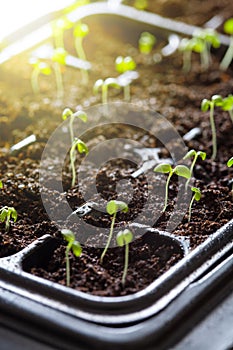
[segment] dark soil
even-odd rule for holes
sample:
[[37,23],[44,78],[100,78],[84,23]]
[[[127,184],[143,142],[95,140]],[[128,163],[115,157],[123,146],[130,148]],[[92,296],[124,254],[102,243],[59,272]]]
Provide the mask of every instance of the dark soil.
[[[212,65],[206,72],[201,69],[199,55],[193,54],[192,70],[186,75],[182,70],[182,55],[178,51],[171,56],[161,57],[160,50],[166,43],[159,40],[152,53],[146,57],[138,53],[136,39],[126,41],[133,36],[134,31],[123,20],[124,26],[117,20],[90,18],[86,21],[90,28],[90,33],[84,42],[87,56],[94,68],[90,71],[88,87],[82,84],[80,72],[66,66],[63,73],[65,90],[62,102],[57,100],[54,76],[40,76],[41,93],[37,96],[32,93],[30,83],[31,67],[28,63],[28,55],[22,54],[0,66],[0,179],[4,185],[0,192],[0,204],[15,207],[18,213],[18,220],[11,224],[9,232],[5,232],[4,224],[0,223],[0,257],[14,254],[42,235],[50,234],[58,239],[59,246],[49,260],[47,265],[35,266],[30,269],[31,273],[65,285],[65,243],[61,238],[60,230],[45,211],[41,198],[41,191],[47,191],[53,214],[59,209],[59,204],[65,197],[73,210],[86,203],[81,192],[94,182],[101,197],[98,204],[103,207],[109,199],[119,199],[129,202],[129,213],[117,215],[117,226],[122,225],[126,227],[128,222],[136,219],[147,203],[150,186],[155,186],[159,183],[163,192],[166,176],[154,174],[152,183],[148,183],[147,176],[153,169],[135,178],[131,175],[144,164],[141,158],[137,158],[135,162],[123,162],[121,158],[103,164],[99,170],[93,162],[84,169],[85,179],[81,189],[78,182],[74,188],[70,188],[71,178],[68,163],[64,165],[62,177],[64,192],[55,191],[49,192],[46,186],[42,189],[39,180],[39,171],[41,156],[47,142],[55,128],[61,124],[61,115],[64,108],[85,109],[101,102],[99,95],[94,96],[92,92],[93,83],[100,78],[115,77],[114,60],[119,55],[131,55],[136,61],[140,77],[131,84],[131,103],[143,109],[145,107],[154,112],[158,112],[174,125],[181,137],[195,127],[200,128],[200,134],[185,143],[187,149],[201,150],[207,153],[206,161],[198,160],[194,172],[194,185],[200,188],[202,195],[201,201],[194,203],[190,223],[187,211],[180,223],[174,226],[172,234],[181,236],[190,241],[190,250],[196,247],[233,217],[232,184],[232,170],[226,166],[226,162],[232,155],[232,122],[227,112],[222,112],[219,108],[215,109],[218,145],[218,153],[215,161],[211,160],[212,147],[208,113],[201,112],[200,105],[203,98],[209,98],[214,94],[220,94],[224,97],[231,93],[233,84],[232,65],[225,73],[219,69],[219,63],[224,51],[223,47],[212,53]],[[177,244],[171,241],[156,240],[149,234],[135,233],[135,239],[130,245],[129,268],[125,288],[121,284],[124,256],[124,249],[114,247],[109,250],[102,266],[99,262],[102,248],[107,239],[106,229],[111,225],[109,216],[98,212],[98,208],[83,216],[83,220],[95,228],[88,236],[79,223],[69,221],[69,228],[78,233],[77,238],[83,245],[83,255],[76,259],[70,252],[71,266],[71,287],[92,294],[106,296],[124,295],[133,293],[144,288],[183,257],[182,250],[177,249]],[[169,17],[189,23],[202,26],[215,15],[222,15],[223,19],[227,19],[233,8],[229,1],[172,1],[149,1],[148,10]],[[153,137],[153,129],[146,134],[138,130],[119,127],[96,130],[95,134],[85,138],[90,149],[95,145],[113,137],[127,137],[138,141],[143,148],[151,148],[160,147],[159,141]],[[162,193],[156,193],[147,210],[149,216],[158,215],[152,226],[162,231],[166,229],[167,223],[173,212],[180,185],[175,175],[169,187],[169,204],[166,212],[162,213]],[[36,134],[37,142],[14,153],[10,153],[10,147],[31,134]],[[109,101],[122,101],[123,97],[122,91],[109,89]],[[67,32],[66,41],[67,48],[71,54],[75,54],[71,39],[71,33]],[[161,147],[160,158],[168,158],[169,154],[165,147]],[[128,199],[128,186],[129,182],[132,190],[130,201]],[[56,167],[55,157],[48,166]],[[116,187],[120,180],[121,186],[120,195]],[[95,202],[96,194],[88,199]],[[47,173],[47,187],[51,179]],[[163,58],[157,64],[154,58]],[[77,162],[77,170],[81,161],[79,156]]]

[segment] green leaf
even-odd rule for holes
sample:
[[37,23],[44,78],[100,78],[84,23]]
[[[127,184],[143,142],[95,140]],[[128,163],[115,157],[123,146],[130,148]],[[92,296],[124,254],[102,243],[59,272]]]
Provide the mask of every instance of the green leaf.
[[73,116],[73,113],[71,109],[69,108],[65,108],[62,114],[62,119],[65,120],[71,116],[72,114]]
[[89,28],[87,24],[82,23],[78,25],[74,28],[74,32],[73,33],[75,37],[79,37],[82,38],[86,36],[89,32]]
[[185,156],[183,158],[184,160],[192,157],[196,155],[196,151],[193,149],[191,149],[191,150],[187,152]]
[[3,187],[3,184],[1,180],[0,181],[0,189],[4,188]]
[[78,111],[74,113],[74,117],[76,117],[80,119],[84,122],[87,122],[87,114],[83,111]]
[[15,222],[16,222],[18,215],[16,210],[14,209],[16,208],[11,207],[10,210],[10,214],[12,218],[14,221]]
[[150,53],[153,47],[156,42],[156,37],[152,34],[148,32],[144,32],[142,33],[141,33],[138,44],[139,44],[139,50],[141,53],[148,54]]
[[210,107],[210,101],[207,99],[203,99],[201,103],[201,110],[204,112],[208,111]]
[[61,233],[65,240],[69,243],[73,243],[75,240],[75,236],[73,232],[71,230],[67,229],[63,229],[62,228]]
[[173,171],[175,171],[173,172],[179,176],[183,177],[187,179],[191,178],[191,174],[190,170],[187,166],[181,165],[177,165],[174,169]]
[[64,65],[66,64],[67,51],[65,49],[61,48],[57,48],[56,50],[55,48],[53,55],[52,54],[52,59],[54,62],[58,62],[59,64]]
[[225,33],[230,34],[228,35],[233,35],[233,18],[229,18],[229,19],[225,21],[224,25],[224,29]]
[[88,148],[86,144],[81,140],[79,140],[81,139],[77,140],[77,148],[79,153],[81,154],[83,153],[88,154]]
[[153,171],[155,172],[164,173],[170,173],[172,172],[172,168],[170,164],[164,163],[160,163],[162,164],[157,165],[154,169]]
[[74,241],[72,245],[72,251],[75,256],[78,257],[80,256],[82,252],[82,248],[79,242],[78,241]]
[[233,164],[233,157],[232,157],[228,160],[227,165],[229,167],[231,167]]
[[233,95],[228,95],[227,97],[223,99],[222,106],[221,106],[224,111],[228,111],[233,109]]
[[206,152],[200,151],[198,151],[197,154],[199,156],[203,159],[201,160],[205,160],[206,158]]
[[8,211],[6,207],[3,207],[0,211],[0,221],[3,222],[6,220],[8,213]]
[[124,229],[126,230],[120,231],[118,233],[116,239],[118,246],[122,247],[123,246],[130,243],[133,239],[133,233],[128,229]]
[[197,202],[198,201],[201,199],[201,192],[199,188],[195,187],[191,187],[191,189],[194,193],[194,198]]
[[47,64],[44,62],[40,62],[38,66],[38,67],[42,74],[43,73],[45,75],[50,75],[51,73],[51,69],[48,64]]
[[214,103],[214,105],[219,106],[221,106],[223,101],[223,99],[221,95],[213,95],[211,98],[211,99]]
[[125,213],[128,212],[128,205],[124,202],[122,201],[112,200],[108,202],[106,208],[107,213],[110,215],[116,214],[119,211],[121,211]]

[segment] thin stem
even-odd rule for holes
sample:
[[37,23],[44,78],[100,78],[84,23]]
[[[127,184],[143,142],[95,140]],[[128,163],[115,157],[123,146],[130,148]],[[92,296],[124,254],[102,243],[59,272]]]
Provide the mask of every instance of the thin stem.
[[127,242],[125,245],[125,256],[124,269],[122,279],[122,284],[124,287],[126,278],[128,268],[128,264],[129,252],[129,245]]
[[61,65],[57,62],[55,62],[55,73],[57,89],[57,95],[58,99],[62,98],[64,93],[63,83],[61,71],[60,66]]
[[[191,176],[194,175],[193,174],[193,170],[198,157],[198,155],[199,154],[195,153],[194,158],[191,164],[190,169]],[[189,183],[191,179],[191,177],[190,178],[186,181],[185,188],[187,190]]]
[[72,172],[72,180],[71,187],[74,187],[76,179],[76,175],[75,162],[75,156],[74,152],[75,152],[76,145],[72,145],[70,152],[70,164]]
[[69,252],[72,246],[72,242],[71,242],[67,245],[66,250],[66,254],[65,252],[66,258],[66,284],[69,288],[70,284],[70,265],[69,256]]
[[202,69],[205,70],[209,67],[209,60],[210,62],[208,48],[206,44],[205,43],[203,51],[201,51],[201,61]]
[[69,125],[70,133],[71,145],[72,145],[74,140],[73,125],[74,119],[74,115],[73,113],[70,117],[70,121]]
[[39,69],[34,69],[32,73],[31,79],[31,83],[34,94],[38,94],[39,92],[39,86],[38,79],[39,73]]
[[192,205],[195,198],[195,193],[190,202],[189,209],[188,221],[190,222],[191,218],[191,215]]
[[129,84],[125,86],[124,89],[124,100],[126,101],[130,101],[130,85]]
[[211,103],[210,108],[210,122],[212,134],[212,149],[213,147],[211,159],[215,159],[217,154],[217,143],[216,128],[214,118],[214,103]]
[[226,70],[229,66],[232,60],[233,56],[233,36],[231,36],[230,41],[229,47],[228,48],[220,64],[220,69],[222,70]]
[[7,233],[9,231],[10,223],[10,215],[7,215],[6,218],[5,229]]
[[173,176],[173,171],[171,171],[168,176],[166,183],[165,190],[165,200],[163,210],[164,213],[167,207],[168,197],[169,184],[172,174]]
[[114,226],[116,217],[116,213],[114,213],[112,219],[110,230],[107,242],[104,250],[102,254],[100,260],[101,265],[103,261],[103,259],[110,245],[112,239],[113,231]]
[[82,40],[84,40],[80,37],[76,37],[75,42],[75,46],[78,57],[83,60],[86,60],[86,56],[82,45]]

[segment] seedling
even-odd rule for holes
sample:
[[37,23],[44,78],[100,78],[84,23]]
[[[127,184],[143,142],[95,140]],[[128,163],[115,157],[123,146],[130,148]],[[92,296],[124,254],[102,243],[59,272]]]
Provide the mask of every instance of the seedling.
[[[115,61],[115,65],[116,69],[119,73],[124,73],[128,71],[132,71],[136,68],[136,64],[132,57],[128,56],[126,57],[118,56]],[[124,99],[127,101],[131,100],[130,99],[130,84],[128,84],[124,86]]]
[[192,207],[194,200],[199,201],[201,198],[201,193],[200,189],[195,187],[191,187],[191,189],[194,193],[194,194],[190,202],[189,209],[188,221],[190,222],[191,218],[191,213]]
[[164,163],[162,163],[160,164],[154,168],[154,172],[163,173],[168,173],[168,177],[166,182],[165,191],[165,200],[163,210],[164,213],[167,207],[168,199],[169,182],[173,174],[189,179],[191,178],[191,172],[189,168],[187,166],[183,165],[178,165],[173,169],[170,164]]
[[211,46],[215,48],[219,48],[220,44],[220,41],[218,33],[213,29],[209,28],[205,28],[207,29],[198,29],[194,31],[193,36],[194,37],[200,39],[203,43],[203,48],[200,53],[201,57],[201,62],[203,70],[204,70],[208,69],[211,61],[211,56],[210,54]]
[[112,239],[113,233],[117,212],[121,212],[125,213],[128,212],[128,206],[125,202],[121,201],[113,200],[111,200],[107,203],[106,210],[109,215],[112,215],[112,219],[111,223],[110,230],[107,242],[103,252],[101,256],[100,261],[102,264],[103,260],[103,259],[110,245]]
[[229,167],[233,166],[233,157],[232,157],[228,160],[227,165]]
[[58,48],[64,48],[64,31],[71,28],[73,25],[73,23],[72,22],[68,20],[68,18],[64,16],[64,17],[57,20],[52,23],[52,27],[55,44],[55,47]]
[[[82,23],[78,23],[75,27],[73,33],[73,34],[75,38],[75,47],[78,57],[83,60],[86,60],[86,56],[85,52],[83,48],[83,40],[85,36],[89,33],[89,28],[87,24]],[[88,74],[87,70],[82,69],[81,71],[83,84],[88,82]]]
[[213,95],[211,98],[211,100],[205,99],[202,100],[201,105],[201,110],[205,112],[209,110],[210,110],[209,116],[210,118],[210,122],[212,134],[212,145],[213,151],[212,149],[212,154],[211,158],[214,159],[216,158],[217,152],[217,141],[216,128],[214,118],[214,107],[217,106],[221,106],[222,102],[222,97],[219,95]]
[[190,39],[186,38],[184,38],[182,39],[179,46],[179,50],[183,52],[183,68],[182,68],[185,73],[189,72],[191,68],[191,58],[192,52],[195,52],[200,54],[203,50],[204,49],[204,45],[202,41],[199,39],[194,37]]
[[71,186],[74,187],[76,179],[75,161],[76,159],[75,154],[76,150],[81,154],[86,153],[84,154],[88,154],[88,148],[86,144],[81,140],[77,138],[74,138],[70,151],[70,164],[72,172],[72,182]]
[[30,65],[31,63],[33,67],[33,70],[31,76],[31,83],[34,94],[38,94],[40,92],[39,85],[39,75],[42,74],[47,75],[47,76],[51,74],[51,69],[49,65],[47,63],[43,62],[42,62],[36,58],[31,58],[29,61]]
[[12,218],[14,222],[16,222],[18,215],[16,209],[13,207],[12,207],[5,206],[0,209],[0,222],[5,222],[5,228],[6,232],[8,232],[10,227],[10,222]]
[[[193,174],[193,170],[195,165],[198,158],[199,157],[201,157],[202,160],[205,160],[206,158],[206,153],[201,151],[196,151],[193,149],[189,151],[188,151],[186,155],[182,158],[185,160],[189,158],[193,157],[193,160],[190,167],[191,177]],[[189,178],[186,183],[186,190],[187,188],[191,178]]]
[[225,70],[228,68],[233,58],[233,18],[231,18],[226,21],[225,21],[223,29],[224,29],[225,33],[226,33],[230,35],[230,43],[228,48],[220,64],[220,69]]
[[124,287],[126,278],[128,268],[129,254],[129,244],[133,239],[133,234],[130,230],[126,229],[122,231],[119,231],[116,238],[116,239],[118,246],[123,247],[125,244],[125,254],[124,269],[122,279],[122,284]]
[[52,61],[54,61],[54,67],[56,80],[57,90],[57,95],[58,99],[62,98],[64,93],[63,81],[62,76],[61,67],[66,65],[67,52],[61,47],[56,49],[55,49],[52,57]]
[[81,119],[83,122],[87,122],[87,115],[84,111],[80,111],[74,112],[69,108],[65,108],[62,114],[62,119],[65,120],[68,118],[70,118],[69,125],[70,135],[71,143],[72,146],[74,138],[74,134],[73,127],[74,119],[77,118]]
[[231,94],[228,95],[228,96],[222,99],[222,102],[220,106],[221,106],[222,110],[227,111],[228,111],[229,114],[232,121],[233,123],[233,95]]
[[69,253],[71,249],[73,253],[76,257],[80,257],[82,252],[82,250],[81,246],[79,242],[75,240],[75,236],[73,232],[70,230],[66,229],[62,229],[61,232],[62,235],[67,242],[68,242],[65,253],[66,261],[66,284],[69,288],[70,284],[70,266]]
[[3,187],[3,184],[1,180],[0,181],[0,189],[4,188]]
[[152,50],[154,45],[155,45],[157,39],[156,38],[154,35],[148,32],[142,32],[139,39],[138,43],[139,51],[142,53],[147,55],[151,53]]
[[102,79],[98,79],[95,83],[93,89],[94,93],[97,94],[100,88],[101,90],[102,88],[102,102],[103,104],[107,104],[108,102],[108,90],[110,86],[120,89],[120,85],[118,83],[116,78],[108,78],[104,80]]

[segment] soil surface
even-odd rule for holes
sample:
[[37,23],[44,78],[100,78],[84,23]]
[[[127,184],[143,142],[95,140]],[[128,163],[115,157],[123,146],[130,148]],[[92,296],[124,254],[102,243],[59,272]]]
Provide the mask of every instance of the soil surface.
[[[149,55],[140,54],[136,43],[143,26],[136,27],[123,20],[100,17],[85,19],[90,31],[83,44],[88,59],[92,65],[88,84],[84,84],[79,70],[67,66],[62,68],[64,96],[58,100],[54,72],[49,76],[39,75],[40,94],[33,94],[30,81],[32,68],[28,62],[31,52],[12,59],[0,66],[0,179],[3,184],[0,194],[1,206],[13,206],[18,212],[18,220],[12,223],[7,233],[4,223],[0,223],[0,257],[9,256],[19,251],[44,234],[50,234],[58,240],[58,247],[45,263],[25,269],[36,275],[66,285],[65,255],[66,243],[62,238],[59,227],[53,218],[59,215],[65,220],[60,204],[66,200],[74,212],[86,203],[83,193],[88,191],[88,201],[97,203],[78,220],[67,220],[68,228],[78,233],[76,238],[82,243],[83,251],[81,257],[76,258],[70,252],[71,272],[71,287],[94,295],[111,296],[131,294],[144,288],[183,257],[183,252],[176,240],[171,238],[165,240],[147,231],[132,229],[135,238],[129,248],[129,267],[125,287],[121,281],[124,263],[124,248],[116,247],[115,238],[118,228],[128,228],[131,222],[137,222],[139,214],[143,213],[142,223],[147,225],[148,217],[156,217],[151,226],[165,232],[170,221],[169,232],[178,237],[184,237],[191,250],[197,247],[233,217],[232,185],[233,171],[225,165],[232,156],[233,142],[232,133],[233,125],[228,112],[215,107],[214,116],[216,125],[218,146],[216,159],[212,161],[212,138],[208,112],[202,112],[200,108],[202,99],[218,94],[224,97],[232,93],[233,79],[232,65],[225,71],[220,71],[219,64],[225,51],[223,46],[211,53],[212,62],[207,70],[202,70],[199,54],[192,53],[192,68],[187,74],[182,69],[182,53],[178,51],[169,56],[163,56],[160,51],[168,43],[160,38]],[[131,103],[140,110],[149,110],[152,114],[157,112],[174,126],[186,146],[183,153],[191,149],[207,152],[206,160],[198,159],[193,173],[193,185],[201,190],[201,200],[193,203],[192,214],[189,222],[187,203],[191,196],[184,197],[183,205],[176,209],[177,193],[184,191],[184,181],[178,181],[177,175],[171,178],[167,211],[162,212],[166,175],[153,172],[154,165],[134,178],[133,174],[144,166],[145,160],[154,160],[153,156],[145,157],[146,152],[159,148],[159,159],[172,161],[169,149],[154,136],[159,126],[156,120],[148,131],[147,125],[141,125],[141,129],[117,125],[98,128],[82,137],[91,151],[98,145],[112,138],[127,138],[136,142],[142,153],[134,152],[135,160],[126,161],[128,154],[126,149],[114,159],[98,166],[96,159],[83,163],[84,156],[77,155],[76,169],[82,166],[82,183],[77,179],[75,186],[71,188],[71,174],[68,162],[68,153],[62,168],[62,192],[58,189],[60,179],[55,177],[59,161],[59,151],[63,144],[63,139],[56,139],[57,147],[40,175],[44,176],[43,185],[38,181],[42,154],[54,130],[62,124],[62,111],[67,107],[73,110],[83,109],[87,111],[101,103],[101,94],[93,94],[93,84],[97,79],[118,76],[114,62],[118,55],[131,55],[136,61],[139,78],[133,81],[131,87]],[[165,1],[148,1],[148,11],[188,23],[201,26],[218,14],[222,19],[217,31],[223,32],[222,23],[233,11],[233,5],[228,1],[202,1],[194,0],[187,2],[177,0]],[[99,259],[108,235],[111,219],[104,211],[106,203],[110,198],[128,202],[129,210],[126,214],[118,213],[112,243],[102,264]],[[17,151],[11,151],[11,147],[33,133],[37,141]],[[123,90],[109,87],[109,102],[123,101]],[[65,46],[70,54],[75,55],[72,31],[65,32]],[[47,193],[46,206],[50,208],[50,216],[45,210],[40,193]],[[199,131],[189,140],[184,136],[195,127]],[[93,228],[88,234],[81,224],[82,220]],[[91,192],[90,185],[95,183],[98,193]],[[69,137],[68,128],[64,128],[64,138]],[[177,164],[189,164],[180,159],[176,159]],[[151,188],[158,189],[150,198]],[[91,126],[93,115],[88,115]],[[177,221],[179,214],[183,218]]]

